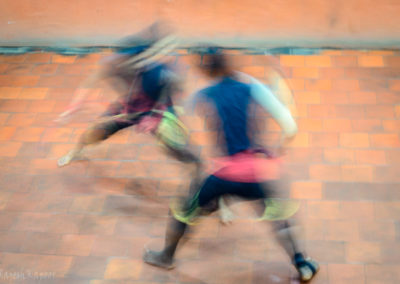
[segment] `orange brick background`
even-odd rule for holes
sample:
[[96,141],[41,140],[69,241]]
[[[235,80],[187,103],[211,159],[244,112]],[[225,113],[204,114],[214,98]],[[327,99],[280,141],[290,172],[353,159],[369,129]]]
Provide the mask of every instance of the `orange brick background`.
[[[86,154],[89,160],[76,163],[64,168],[57,168],[55,160],[69,150],[100,107],[94,104],[92,110],[66,125],[56,125],[52,121],[65,107],[80,82],[98,66],[98,60],[106,54],[93,54],[83,57],[58,55],[47,53],[36,53],[13,56],[0,56],[0,267],[3,271],[20,271],[54,272],[56,276],[47,283],[128,283],[278,283],[287,283],[294,273],[283,253],[262,227],[247,220],[250,213],[245,205],[233,206],[239,217],[230,227],[221,226],[215,216],[207,219],[193,231],[192,238],[178,254],[178,268],[172,272],[164,272],[141,263],[143,246],[160,247],[166,224],[169,198],[186,193],[188,172],[184,166],[166,157],[151,137],[127,129],[102,144],[92,147]],[[318,55],[277,55],[275,62],[286,71],[296,99],[299,134],[288,150],[283,181],[278,186],[303,203],[298,216],[303,229],[302,238],[309,254],[321,262],[321,272],[313,283],[400,283],[400,233],[399,220],[400,206],[399,173],[400,151],[400,53],[396,51],[381,51],[327,50]],[[267,58],[263,55],[242,55],[234,53],[230,56],[238,68],[262,80],[267,72]],[[211,152],[207,125],[187,111],[183,118],[192,130],[192,138],[204,158]],[[187,83],[182,98],[206,83],[189,64],[193,58],[182,51],[176,56]],[[106,85],[99,85],[90,95],[91,100],[105,102],[110,90]],[[269,121],[263,133],[268,143],[277,135],[277,127]]]
[[[29,0],[2,0],[0,4],[0,21],[2,25],[0,32],[0,45],[49,46],[72,45],[110,45],[123,36],[136,32],[157,19],[167,20],[185,41],[202,41],[215,40],[231,46],[259,44],[273,46],[291,45],[296,46],[318,46],[395,47],[399,45],[400,27],[400,6],[398,1],[388,0],[337,0],[333,1],[315,0],[249,0],[245,1],[235,0],[201,0],[126,0],[104,1],[95,0],[75,1],[58,0],[54,1],[37,0],[33,2]],[[360,58],[361,64],[375,63],[373,58]]]

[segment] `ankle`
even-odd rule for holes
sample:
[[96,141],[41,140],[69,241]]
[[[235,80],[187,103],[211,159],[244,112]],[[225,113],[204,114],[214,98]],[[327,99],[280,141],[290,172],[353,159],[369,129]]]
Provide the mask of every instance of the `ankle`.
[[303,263],[304,263],[305,259],[303,254],[301,253],[295,253],[293,258],[293,262],[296,267],[297,267]]

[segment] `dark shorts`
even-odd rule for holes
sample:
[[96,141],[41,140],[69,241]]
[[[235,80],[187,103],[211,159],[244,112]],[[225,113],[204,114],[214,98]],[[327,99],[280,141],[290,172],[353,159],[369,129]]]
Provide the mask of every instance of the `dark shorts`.
[[174,217],[181,222],[191,224],[200,215],[212,212],[218,209],[218,201],[220,197],[229,196],[238,197],[245,200],[259,200],[260,209],[265,210],[265,200],[273,196],[274,194],[272,190],[263,183],[249,183],[235,182],[222,179],[215,176],[211,175],[206,180],[199,190],[188,200],[182,205],[175,206],[171,207]]
[[203,185],[198,192],[197,196],[198,200],[198,205],[201,207],[207,207],[210,203],[214,202],[223,196],[227,195],[239,197],[246,200],[266,199],[266,194],[265,189],[261,183],[249,183],[235,182],[222,179],[215,176],[211,174],[206,180]]

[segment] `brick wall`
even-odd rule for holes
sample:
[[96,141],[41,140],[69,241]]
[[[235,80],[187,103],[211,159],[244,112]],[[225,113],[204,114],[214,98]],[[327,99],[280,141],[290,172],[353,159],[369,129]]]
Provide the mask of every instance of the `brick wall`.
[[165,19],[175,27],[179,35],[188,40],[217,40],[233,46],[255,44],[306,46],[365,46],[369,47],[398,46],[400,21],[397,16],[400,12],[400,6],[397,1],[387,0],[376,1],[370,0],[338,0],[334,1],[312,0],[296,1],[268,0],[249,0],[245,2],[237,0],[214,1],[210,0],[201,1],[189,0],[127,0],[105,1],[92,0],[80,1],[69,1],[23,0],[19,1],[3,0],[0,9],[0,18],[2,25],[0,32],[0,45],[36,45],[40,46],[79,45],[111,45],[117,39],[137,31],[157,19]]

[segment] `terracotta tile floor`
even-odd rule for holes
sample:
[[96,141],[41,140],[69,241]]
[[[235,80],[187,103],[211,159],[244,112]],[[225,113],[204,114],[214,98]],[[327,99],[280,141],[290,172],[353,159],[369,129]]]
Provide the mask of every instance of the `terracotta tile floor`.
[[[152,138],[129,129],[86,152],[88,159],[64,168],[57,168],[56,159],[70,149],[89,122],[105,104],[94,103],[87,113],[65,125],[57,125],[52,121],[65,107],[80,82],[98,66],[98,60],[105,54],[95,54],[83,57],[39,53],[0,57],[0,283],[241,283],[289,283],[295,274],[288,260],[267,229],[247,219],[252,212],[246,203],[235,206],[238,217],[231,226],[221,226],[215,216],[208,218],[192,232],[192,237],[177,254],[177,269],[167,272],[145,265],[141,260],[143,247],[161,248],[163,241],[170,197],[186,193],[188,173],[186,167],[167,158]],[[279,55],[276,61],[288,74],[296,98],[299,133],[288,152],[283,185],[293,197],[303,201],[298,217],[303,228],[301,236],[308,253],[321,262],[321,271],[312,283],[377,283],[381,284],[400,283],[400,53],[391,51],[325,51],[318,55]],[[265,75],[268,61],[261,55],[233,55],[237,68],[262,79]],[[190,55],[180,54],[178,58],[186,78],[184,96],[205,83],[192,69]],[[205,157],[210,151],[209,142],[205,137],[207,130],[202,122],[187,114],[183,118],[191,126],[197,147]],[[102,84],[91,92],[90,99],[94,102],[103,102],[111,90]],[[268,137],[276,137],[276,125],[269,124],[271,132]]]

